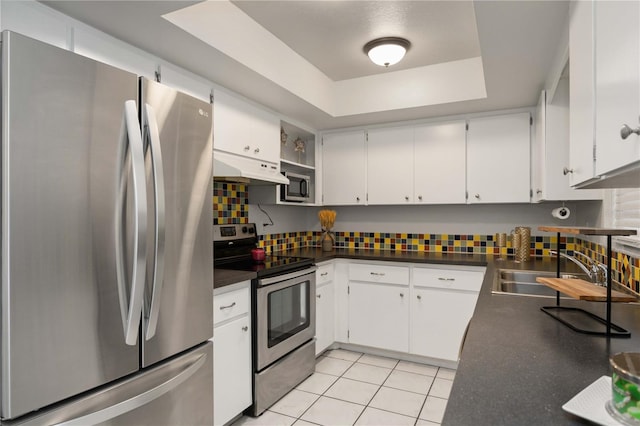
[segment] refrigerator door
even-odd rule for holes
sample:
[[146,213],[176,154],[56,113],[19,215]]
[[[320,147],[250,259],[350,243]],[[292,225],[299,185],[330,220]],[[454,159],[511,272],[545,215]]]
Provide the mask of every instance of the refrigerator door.
[[212,203],[212,106],[207,103],[150,80],[141,78],[141,120],[146,152],[149,212],[157,212],[149,217],[149,257],[147,273],[147,288],[143,314],[143,366],[148,366],[207,340],[213,335],[213,315],[212,296],[213,292]]
[[[130,281],[119,286],[116,274],[116,214],[117,197],[121,183],[129,193],[134,179],[121,179],[119,161],[124,161],[127,176],[132,176],[131,150],[137,140],[126,137],[126,130],[137,127],[123,113],[126,101],[137,99],[137,76],[6,30],[2,35],[2,111],[1,195],[2,252],[1,338],[1,419],[13,418],[101,385],[136,371],[139,367],[139,350],[136,340],[137,327],[128,327],[133,346],[125,343],[125,327],[136,322],[135,309],[130,309]],[[123,241],[125,253],[134,253],[124,257],[126,274],[129,278],[141,251],[134,252],[128,244],[140,239],[130,232]],[[144,231],[144,224],[128,225],[124,222],[122,231]],[[135,196],[126,194],[122,211],[130,211],[129,200]]]
[[96,425],[109,426],[140,426],[213,425],[213,344],[209,342],[179,357],[163,363],[99,391],[69,401],[50,410],[12,422],[10,426],[36,426],[45,425],[78,426]]

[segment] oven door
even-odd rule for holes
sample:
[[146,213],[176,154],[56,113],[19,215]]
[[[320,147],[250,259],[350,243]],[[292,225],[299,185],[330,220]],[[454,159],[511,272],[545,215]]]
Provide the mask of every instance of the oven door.
[[256,339],[256,368],[258,372],[308,341],[315,337],[315,266],[299,271],[263,279],[257,280],[255,321]]

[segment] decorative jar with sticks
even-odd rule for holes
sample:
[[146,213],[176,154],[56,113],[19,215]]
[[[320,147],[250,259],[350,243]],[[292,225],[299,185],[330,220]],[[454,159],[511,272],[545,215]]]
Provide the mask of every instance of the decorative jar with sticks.
[[323,251],[332,251],[335,244],[335,237],[331,230],[334,225],[336,216],[336,212],[333,210],[320,210],[318,214],[322,232],[320,239],[321,246]]

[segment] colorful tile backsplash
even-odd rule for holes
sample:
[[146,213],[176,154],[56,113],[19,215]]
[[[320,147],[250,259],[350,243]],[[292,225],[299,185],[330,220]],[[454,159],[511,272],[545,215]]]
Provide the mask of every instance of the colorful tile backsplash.
[[[615,251],[612,252],[612,263],[611,267],[613,280],[617,281],[628,287],[636,293],[640,293],[640,259]],[[606,247],[602,245],[586,240],[579,240],[578,250],[601,263],[606,264]]]
[[214,224],[245,224],[249,222],[248,213],[248,193],[246,184],[219,182],[214,181],[213,188],[213,198]]
[[[336,247],[341,248],[431,252],[440,253],[459,253],[505,255],[513,255],[514,251],[509,240],[507,247],[497,248],[494,235],[480,235],[392,233],[362,232],[335,232]],[[246,184],[219,182],[214,182],[213,196],[214,224],[244,224],[249,222],[248,201],[248,188]],[[259,245],[270,253],[299,248],[319,246],[320,231],[304,231],[261,235]],[[614,251],[612,262],[612,278],[628,287],[635,292],[640,293],[640,259]],[[604,264],[606,247],[580,238],[569,236],[560,236],[561,249],[571,256],[574,251],[579,251]],[[550,250],[556,250],[557,235],[531,237],[531,256],[551,256]]]

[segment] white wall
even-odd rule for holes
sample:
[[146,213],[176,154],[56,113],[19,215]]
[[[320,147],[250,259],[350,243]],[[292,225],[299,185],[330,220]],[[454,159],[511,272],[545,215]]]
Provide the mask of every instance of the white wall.
[[256,204],[249,204],[249,221],[256,223],[257,232],[259,235],[316,230],[320,230],[317,217],[317,209],[313,207],[299,206],[273,205],[260,205],[265,212],[270,216],[274,224],[273,226],[264,226],[265,223],[269,223],[270,221],[266,214],[260,211]]
[[[566,203],[571,212],[569,219],[565,220],[554,219],[551,215],[551,210],[562,205],[561,203],[480,205],[444,205],[422,206],[362,206],[336,207],[337,215],[335,231],[383,232],[404,233],[491,234],[498,232],[508,232],[516,226],[531,226],[533,235],[549,235],[536,230],[539,225],[560,225],[599,226],[601,222],[601,201],[581,201]],[[313,216],[310,230],[319,230],[320,226],[317,218]]]

